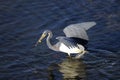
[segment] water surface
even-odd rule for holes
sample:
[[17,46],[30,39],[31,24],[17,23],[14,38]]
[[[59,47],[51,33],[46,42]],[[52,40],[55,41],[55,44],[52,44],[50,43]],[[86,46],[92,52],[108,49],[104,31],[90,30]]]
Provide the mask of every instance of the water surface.
[[[118,0],[62,0],[9,0],[0,1],[0,80],[63,80],[67,79],[78,80],[120,80],[120,55],[119,57],[120,51],[120,17],[120,1]],[[86,21],[94,21],[98,24],[89,30],[88,33],[90,40],[88,45],[88,49],[89,53],[85,54],[80,60],[76,60],[67,58],[67,54],[52,51],[46,46],[46,42],[44,41],[37,47],[33,47],[37,40],[44,30],[48,29],[52,30],[54,35],[52,41],[54,43],[58,41],[53,39],[58,36],[65,35],[61,30],[70,24],[84,22]]]

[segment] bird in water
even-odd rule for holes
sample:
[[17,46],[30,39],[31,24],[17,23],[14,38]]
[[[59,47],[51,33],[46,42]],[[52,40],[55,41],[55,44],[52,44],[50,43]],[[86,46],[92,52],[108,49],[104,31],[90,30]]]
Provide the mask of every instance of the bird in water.
[[73,24],[67,26],[67,27],[64,28],[63,32],[64,32],[66,36],[63,37],[63,36],[56,37],[57,40],[58,38],[59,42],[58,42],[54,45],[51,44],[50,39],[51,39],[53,35],[51,31],[49,30],[45,30],[37,42],[35,46],[37,46],[38,43],[41,43],[42,39],[46,37],[47,36],[46,42],[49,48],[55,51],[58,51],[66,53],[70,56],[70,54],[75,53],[73,54],[78,54],[74,57],[77,58],[79,58],[84,54],[87,52],[86,49],[86,44],[87,44],[89,39],[86,31],[92,27],[96,25],[96,23],[94,22],[85,22],[81,23]]

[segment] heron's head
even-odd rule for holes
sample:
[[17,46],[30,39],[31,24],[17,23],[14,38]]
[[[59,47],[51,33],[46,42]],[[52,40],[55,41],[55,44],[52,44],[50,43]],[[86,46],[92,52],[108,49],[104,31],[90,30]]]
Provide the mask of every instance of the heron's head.
[[46,36],[49,32],[49,30],[45,30],[42,34],[39,39],[35,45],[36,46],[39,44],[37,43],[41,43],[41,42]]

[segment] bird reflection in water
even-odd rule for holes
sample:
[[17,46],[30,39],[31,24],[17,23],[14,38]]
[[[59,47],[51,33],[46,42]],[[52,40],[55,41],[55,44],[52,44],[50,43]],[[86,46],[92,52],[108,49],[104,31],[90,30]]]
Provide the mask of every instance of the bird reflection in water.
[[85,65],[82,61],[83,60],[74,59],[70,58],[66,58],[66,59],[61,62],[62,63],[55,65],[57,64],[52,64],[49,68],[49,72],[48,70],[49,74],[49,80],[57,80],[55,79],[59,80],[57,79],[62,80],[60,79],[65,80],[85,80],[86,76]]
[[83,64],[82,60],[79,60],[67,58],[68,59],[66,59],[61,63],[59,65],[60,69],[59,70],[62,74],[64,79],[67,80],[85,80],[85,64]]

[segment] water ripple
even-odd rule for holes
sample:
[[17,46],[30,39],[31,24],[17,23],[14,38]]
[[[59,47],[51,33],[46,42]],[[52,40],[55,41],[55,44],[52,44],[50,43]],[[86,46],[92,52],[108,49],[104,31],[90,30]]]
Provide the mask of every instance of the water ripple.
[[[5,0],[0,2],[0,46],[0,79],[3,80],[27,80],[25,79],[34,80],[57,80],[68,79],[70,78],[76,80],[74,79],[91,80],[118,80],[120,75],[119,70],[120,62],[119,58],[120,58],[119,54],[120,52],[119,47],[120,49],[120,43],[119,38],[120,40],[119,13],[120,13],[119,8],[119,1],[117,0],[105,0],[107,1],[101,0],[72,0],[68,1],[62,0],[40,0],[42,1],[36,0],[17,0],[7,1]],[[70,24],[84,22],[86,21],[96,21],[97,25],[88,31],[88,36],[89,34],[90,40],[88,45],[88,49],[89,53],[85,54],[82,60],[77,60],[66,58],[66,54],[49,50],[44,40],[38,47],[33,47],[35,43],[39,37],[45,29],[49,29],[53,31],[54,36],[52,37],[54,38],[59,35],[65,35],[62,31],[64,27],[69,25]],[[57,42],[58,41],[52,39],[53,43]]]

